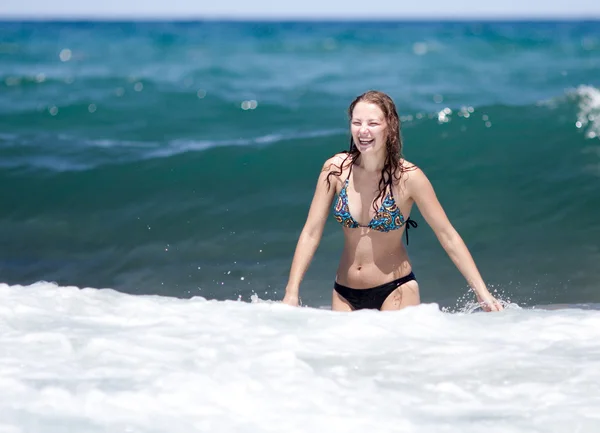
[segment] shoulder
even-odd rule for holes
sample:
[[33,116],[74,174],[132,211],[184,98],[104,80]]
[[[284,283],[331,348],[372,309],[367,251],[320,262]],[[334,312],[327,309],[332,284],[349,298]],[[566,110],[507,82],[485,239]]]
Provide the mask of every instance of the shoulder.
[[413,163],[404,159],[401,159],[397,170],[396,177],[401,185],[406,188],[410,195],[417,192],[423,188],[429,186],[429,181],[425,173],[420,167]]
[[[351,163],[351,157],[348,153],[340,152],[325,160],[319,174],[318,181],[319,188],[326,188],[328,192],[332,193],[338,191],[342,182],[340,178],[343,172],[347,170]],[[334,186],[334,188],[330,187]]]
[[322,168],[322,172],[326,172],[328,174],[335,174],[339,176],[342,172],[348,168],[351,163],[351,154],[344,152],[340,152],[327,159],[324,163]]
[[406,180],[406,188],[409,195],[418,202],[428,201],[434,199],[436,195],[432,184],[428,177],[422,169],[414,164],[406,161],[405,164],[406,169],[404,170],[403,175]]
[[395,179],[398,179],[398,182],[405,183],[412,182],[420,177],[425,175],[421,169],[415,164],[407,160],[402,158],[400,161],[395,174]]

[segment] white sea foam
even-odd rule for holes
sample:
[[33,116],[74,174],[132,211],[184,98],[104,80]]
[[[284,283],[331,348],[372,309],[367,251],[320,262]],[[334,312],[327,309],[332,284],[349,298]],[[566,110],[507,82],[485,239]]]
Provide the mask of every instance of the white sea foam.
[[594,139],[589,146],[584,147],[582,151],[585,155],[590,155],[590,161],[584,166],[584,171],[593,175],[600,176],[600,148],[598,140],[600,140],[600,89],[590,86],[580,86],[572,93],[579,99],[579,111],[577,116],[576,127],[584,130],[586,138],[590,139]]
[[577,116],[576,127],[585,129],[585,134],[587,138],[596,138],[600,139],[600,89],[591,86],[581,85],[573,92],[579,97],[579,111]]
[[79,144],[84,144],[92,148],[109,148],[127,151],[136,151],[130,156],[135,159],[167,157],[181,153],[205,150],[218,147],[264,145],[276,143],[285,140],[290,140],[312,138],[328,136],[344,133],[346,130],[338,129],[330,129],[328,130],[317,130],[305,132],[287,132],[275,133],[246,138],[215,140],[174,139],[164,143],[159,142],[118,140],[111,139],[81,140],[76,137],[71,137],[63,136],[62,139],[68,139]]
[[0,285],[0,431],[11,432],[253,432],[561,432],[598,432],[600,425],[600,312],[573,309],[549,311],[511,309],[499,314],[452,314],[440,312],[436,305],[423,305],[398,312],[363,311],[354,313],[338,313],[316,309],[288,307],[277,302],[244,303],[127,295],[112,290],[82,289],[39,283],[27,287]]
[[250,138],[246,138],[223,140],[203,140],[181,139],[172,140],[166,145],[145,154],[145,158],[151,158],[167,157],[186,152],[201,151],[217,147],[246,146],[255,146],[268,145],[287,140],[293,140],[322,137],[331,136],[343,133],[346,130],[336,129],[331,129],[327,130],[319,130],[304,132],[287,132],[268,134]]
[[[220,147],[247,146],[261,147],[271,145],[283,141],[332,136],[344,133],[342,129],[332,129],[303,132],[285,132],[261,135],[254,137],[235,139],[211,140],[175,139],[164,143],[158,142],[105,139],[85,140],[73,136],[63,135],[59,137],[63,146],[60,150],[63,154],[53,154],[39,155],[35,157],[13,157],[0,161],[0,168],[33,169],[51,170],[56,172],[75,171],[87,171],[100,166],[123,163],[133,161],[164,158],[188,152],[198,152]],[[41,152],[56,152],[55,149],[42,149]],[[96,153],[86,154],[92,148]],[[26,143],[37,147],[37,143]],[[8,136],[0,136],[0,140]],[[73,152],[73,147],[79,151]]]

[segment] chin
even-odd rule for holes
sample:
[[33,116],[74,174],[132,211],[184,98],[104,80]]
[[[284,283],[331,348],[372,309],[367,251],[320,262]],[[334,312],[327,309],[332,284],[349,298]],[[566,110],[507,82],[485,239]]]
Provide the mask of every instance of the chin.
[[356,146],[360,153],[367,153],[374,152],[376,149],[376,143],[366,146],[364,146],[358,145]]

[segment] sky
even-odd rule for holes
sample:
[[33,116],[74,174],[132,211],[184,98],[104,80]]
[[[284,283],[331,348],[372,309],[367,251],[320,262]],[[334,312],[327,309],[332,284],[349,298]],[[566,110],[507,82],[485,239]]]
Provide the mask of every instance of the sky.
[[234,19],[257,18],[275,19],[280,18],[334,18],[345,19],[400,18],[547,18],[581,18],[596,19],[600,18],[600,0],[497,0],[492,2],[481,0],[433,0],[408,2],[397,0],[267,0],[118,0],[57,0],[53,2],[46,0],[0,0],[0,17],[17,18],[21,17],[36,18],[160,18],[169,19],[230,18]]

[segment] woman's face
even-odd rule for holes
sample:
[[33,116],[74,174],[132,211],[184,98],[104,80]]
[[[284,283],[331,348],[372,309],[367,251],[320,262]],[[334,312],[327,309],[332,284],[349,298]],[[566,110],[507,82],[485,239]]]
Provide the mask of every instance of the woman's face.
[[387,137],[387,123],[385,119],[384,114],[380,108],[375,104],[361,101],[356,104],[353,111],[351,121],[351,132],[355,145],[361,153],[369,152],[376,152],[385,148]]

